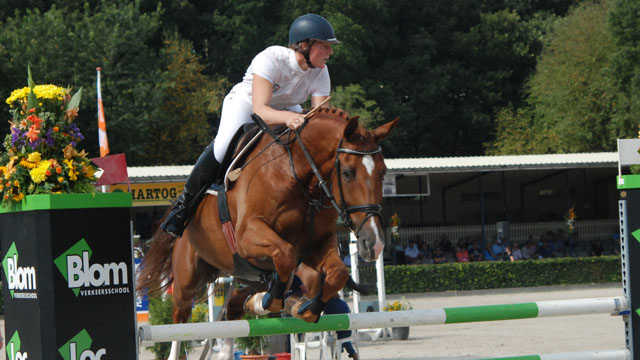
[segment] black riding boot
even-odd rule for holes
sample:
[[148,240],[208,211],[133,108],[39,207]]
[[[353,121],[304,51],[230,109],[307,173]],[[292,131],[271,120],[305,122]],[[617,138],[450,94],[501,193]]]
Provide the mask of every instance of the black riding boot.
[[215,158],[213,150],[213,141],[204,151],[198,159],[185,183],[183,192],[178,197],[171,211],[161,225],[161,229],[167,233],[175,237],[181,237],[192,209],[195,209],[200,199],[193,199],[203,188],[211,185],[215,180],[220,165]]

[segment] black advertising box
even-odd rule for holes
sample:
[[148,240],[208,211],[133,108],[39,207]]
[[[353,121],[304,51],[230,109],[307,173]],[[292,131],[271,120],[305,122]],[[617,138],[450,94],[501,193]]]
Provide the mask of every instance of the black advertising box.
[[136,359],[137,353],[135,322],[134,280],[129,215],[131,197],[129,193],[96,193],[92,194],[53,194],[28,196],[19,204],[10,208],[0,208],[0,243],[2,251],[2,274],[5,309],[5,336],[7,360],[61,359],[65,360]]

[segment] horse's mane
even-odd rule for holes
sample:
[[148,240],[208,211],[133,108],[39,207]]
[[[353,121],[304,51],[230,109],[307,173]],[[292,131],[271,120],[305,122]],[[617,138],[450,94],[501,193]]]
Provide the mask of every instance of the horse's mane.
[[315,113],[311,115],[310,119],[314,119],[321,118],[324,120],[332,120],[337,121],[341,123],[347,123],[351,118],[348,112],[344,110],[339,108],[335,108],[321,107]]

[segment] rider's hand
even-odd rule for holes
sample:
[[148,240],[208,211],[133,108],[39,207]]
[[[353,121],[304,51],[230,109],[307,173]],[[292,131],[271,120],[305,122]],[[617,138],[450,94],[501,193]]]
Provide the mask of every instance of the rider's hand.
[[302,126],[304,122],[304,117],[303,115],[298,113],[290,112],[289,114],[288,112],[286,119],[285,118],[285,123],[287,127],[293,130],[295,130]]

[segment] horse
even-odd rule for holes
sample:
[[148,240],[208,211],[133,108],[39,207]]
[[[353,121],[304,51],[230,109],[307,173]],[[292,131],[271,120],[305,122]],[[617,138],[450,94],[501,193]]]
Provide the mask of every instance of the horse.
[[236,276],[239,268],[251,268],[273,273],[267,291],[258,293],[245,303],[244,311],[257,314],[282,311],[284,304],[284,293],[298,263],[303,263],[324,276],[318,294],[313,299],[301,298],[288,308],[297,309],[290,315],[316,323],[326,303],[344,287],[349,275],[338,253],[337,220],[339,215],[347,227],[356,234],[359,254],[365,261],[374,261],[382,252],[384,240],[380,217],[382,194],[382,182],[386,169],[379,144],[396,126],[398,118],[369,131],[360,125],[357,119],[338,109],[321,108],[308,116],[301,131],[286,131],[273,140],[264,135],[248,154],[240,175],[226,192],[229,216],[235,227],[231,232],[236,237],[236,244],[227,241],[219,215],[218,196],[207,195],[198,206],[182,237],[177,239],[158,230],[142,263],[137,288],[153,294],[163,290],[173,283],[173,304],[172,319],[174,323],[186,323],[191,313],[192,301],[206,284],[214,280],[222,272]]

